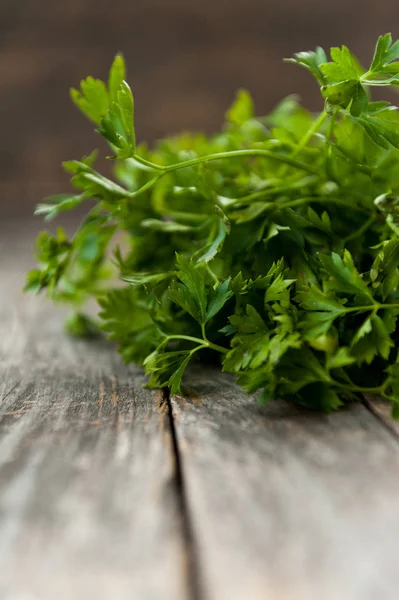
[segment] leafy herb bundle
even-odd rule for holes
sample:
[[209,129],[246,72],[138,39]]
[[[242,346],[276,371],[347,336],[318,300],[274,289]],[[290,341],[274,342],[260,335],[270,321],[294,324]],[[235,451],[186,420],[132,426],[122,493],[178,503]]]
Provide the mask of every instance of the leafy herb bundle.
[[[108,83],[89,77],[70,93],[73,101],[109,142],[114,160],[117,183],[94,170],[95,154],[64,163],[77,193],[52,196],[35,211],[48,220],[93,198],[97,201],[70,240],[60,228],[55,237],[43,231],[38,238],[37,251],[40,268],[29,272],[26,289],[37,292],[45,289],[50,299],[72,303],[76,311],[89,297],[97,299],[101,326],[118,345],[125,361],[143,364],[151,387],[170,386],[173,393],[179,393],[184,370],[192,360],[219,362],[224,370],[236,374],[239,384],[250,393],[260,391],[261,401],[280,396],[312,408],[330,411],[373,391],[393,402],[393,416],[399,417],[399,288],[399,112],[387,102],[371,102],[370,87],[399,85],[399,45],[389,34],[379,37],[371,65],[366,71],[346,47],[332,48],[330,62],[322,49],[298,53],[290,60],[308,69],[318,82],[325,105],[322,113],[314,117],[289,96],[268,117],[255,117],[251,96],[243,90],[227,113],[223,131],[210,137],[188,133],[159,141],[153,149],[135,141],[133,96],[125,80],[124,59],[118,55],[111,68]],[[71,333],[90,333],[95,325],[78,311],[68,322]],[[123,244],[115,246],[115,236],[123,232]]]

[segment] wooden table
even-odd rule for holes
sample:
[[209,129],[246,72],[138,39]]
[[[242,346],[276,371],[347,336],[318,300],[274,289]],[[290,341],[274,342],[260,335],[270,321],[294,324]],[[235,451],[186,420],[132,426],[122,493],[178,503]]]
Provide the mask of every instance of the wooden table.
[[144,390],[141,370],[122,365],[114,349],[101,342],[70,341],[62,332],[62,312],[40,298],[20,294],[24,271],[30,264],[32,229],[3,222],[0,237],[0,600],[382,600],[399,598],[398,550],[399,546],[399,428],[388,419],[389,408],[383,404],[359,404],[330,416],[308,412],[277,401],[261,409],[254,398],[241,393],[230,377],[211,371],[192,371],[190,377],[191,398],[169,398],[158,391]]

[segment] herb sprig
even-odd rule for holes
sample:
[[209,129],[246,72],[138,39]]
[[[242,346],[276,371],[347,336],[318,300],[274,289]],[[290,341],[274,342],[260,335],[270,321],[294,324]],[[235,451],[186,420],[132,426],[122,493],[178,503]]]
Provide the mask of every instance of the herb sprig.
[[224,370],[236,374],[238,383],[250,393],[260,392],[261,401],[280,396],[315,409],[331,411],[372,391],[391,401],[393,416],[399,418],[399,326],[399,112],[391,103],[370,100],[372,86],[399,86],[399,45],[389,34],[379,37],[370,67],[365,70],[346,46],[331,49],[329,61],[323,49],[296,54],[290,61],[308,69],[319,85],[325,108],[319,115],[312,115],[290,96],[266,117],[256,117],[250,94],[242,89],[227,114],[224,129],[214,136],[186,133],[159,141],[153,149],[136,143],[133,96],[126,79],[124,59],[119,54],[113,62],[107,84],[90,76],[81,82],[79,90],[71,90],[71,99],[109,143],[115,165],[115,182],[94,169],[96,154],[63,163],[77,192],[53,196],[37,207],[36,213],[50,219],[89,200],[97,201],[70,240],[60,228],[56,236],[41,232],[37,244],[39,268],[28,273],[26,289],[37,292],[45,290],[51,299],[71,303],[77,312],[68,322],[72,334],[93,333],[93,322],[78,311],[90,297],[98,301],[100,326],[117,342],[124,360],[143,364],[151,387],[169,386],[173,393],[180,393],[184,370],[194,360],[219,362]]

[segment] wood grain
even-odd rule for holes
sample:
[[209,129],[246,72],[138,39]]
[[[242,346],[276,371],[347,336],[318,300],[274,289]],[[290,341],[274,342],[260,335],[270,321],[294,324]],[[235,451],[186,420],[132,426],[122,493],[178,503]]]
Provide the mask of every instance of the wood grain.
[[123,367],[114,348],[99,342],[93,344],[68,340],[62,330],[62,313],[41,299],[21,295],[23,272],[29,262],[32,233],[30,229],[7,227],[3,225],[0,235],[2,257],[0,267],[0,599],[18,600],[160,600],[184,600],[189,597],[187,556],[176,486],[176,471],[168,417],[160,394],[142,389],[143,378],[140,371]]
[[31,251],[36,225],[3,221],[0,231],[0,600],[187,600],[265,600],[394,600],[399,594],[399,573],[396,559],[399,531],[396,509],[399,499],[399,432],[386,419],[387,405],[358,405],[330,416],[304,411],[279,401],[260,408],[254,398],[241,393],[230,377],[208,368],[190,372],[188,398],[173,397],[165,402],[165,396],[142,389],[141,371],[122,366],[114,349],[105,344],[68,340],[62,331],[62,312],[39,298],[20,295],[24,272],[32,264]]
[[399,441],[399,421],[392,418],[391,411],[392,408],[391,403],[384,400],[380,397],[370,395],[365,399],[365,403],[368,408],[383,425],[392,435],[395,438]]
[[250,598],[254,600],[319,600],[391,600],[399,595],[399,574],[396,557],[399,535],[399,522],[395,515],[399,497],[399,448],[397,442],[362,404],[330,416],[307,412],[278,401],[260,409],[255,399],[240,392],[229,377],[213,371],[198,371],[190,376],[191,400],[176,397],[171,399],[178,442],[180,449],[186,493],[195,540],[204,597],[210,600]]

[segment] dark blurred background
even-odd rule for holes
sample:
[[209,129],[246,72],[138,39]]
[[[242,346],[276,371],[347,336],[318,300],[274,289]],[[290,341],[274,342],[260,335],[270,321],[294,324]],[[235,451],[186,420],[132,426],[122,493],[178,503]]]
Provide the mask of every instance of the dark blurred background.
[[28,214],[43,195],[68,190],[67,178],[60,166],[61,160],[79,157],[97,147],[105,147],[90,125],[70,102],[68,88],[87,75],[105,77],[114,54],[122,50],[128,62],[128,78],[135,95],[138,139],[151,141],[158,137],[185,129],[213,131],[218,128],[237,88],[245,87],[253,93],[258,114],[264,114],[284,96],[294,92],[299,93],[308,108],[317,109],[321,107],[318,91],[308,74],[295,66],[282,63],[282,58],[298,51],[315,47],[348,44],[363,62],[370,60],[377,35],[391,30],[395,38],[399,35],[399,0],[178,0],[0,0],[0,111],[1,119],[0,166],[0,217]]

